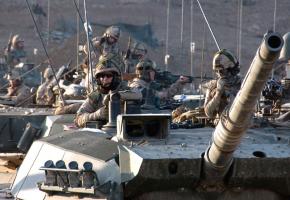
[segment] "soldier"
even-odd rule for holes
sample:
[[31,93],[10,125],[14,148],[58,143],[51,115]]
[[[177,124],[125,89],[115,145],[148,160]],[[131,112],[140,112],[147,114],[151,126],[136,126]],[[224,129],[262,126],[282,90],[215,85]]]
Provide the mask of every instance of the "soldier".
[[19,74],[13,71],[12,72],[12,73],[8,75],[8,78],[7,78],[9,82],[8,92],[5,96],[5,98],[11,100],[13,103],[14,101],[15,106],[19,106],[23,107],[28,106],[28,105],[33,103],[33,94],[31,94],[30,89],[30,88],[23,84],[23,83]]
[[38,87],[36,94],[36,104],[43,105],[48,105],[52,106],[55,100],[55,96],[54,96],[52,88],[54,86],[51,84],[53,79],[54,78],[53,73],[51,68],[46,68],[43,76],[45,80],[45,82]]
[[[241,79],[239,75],[240,70],[239,63],[236,57],[232,53],[225,49],[216,52],[213,59],[213,69],[216,74],[217,78],[216,80],[212,80],[203,85],[201,89],[206,90],[206,95],[204,105],[204,111],[206,116],[212,120],[214,120],[214,124],[216,124],[221,114],[227,105],[231,103],[239,90],[241,85]],[[183,106],[181,106],[172,112],[173,121],[178,123],[183,121],[194,117],[196,113]]]
[[[93,47],[98,50],[99,50],[100,55],[104,55],[105,56],[110,53],[115,54],[120,54],[118,44],[118,40],[120,36],[120,27],[116,26],[112,26],[108,28],[107,28],[105,32],[102,37],[96,37],[92,39]],[[88,54],[87,45],[85,45],[83,50],[84,50],[85,53]]]
[[139,42],[135,42],[132,46],[127,52],[124,58],[125,68],[125,72],[128,73],[134,73],[135,71],[135,67],[140,61],[145,60],[146,54],[147,54],[147,50],[144,45],[144,44]]
[[[183,88],[184,84],[189,82],[189,78],[188,77],[180,76],[180,78],[173,84],[168,88],[166,89],[162,89],[161,91],[157,91],[154,87],[154,83],[156,71],[154,64],[151,60],[147,59],[141,61],[136,65],[136,69],[135,73],[137,74],[137,78],[134,78],[133,81],[129,82],[128,86],[134,90],[136,90],[140,91],[143,95],[143,101],[146,102],[146,98],[147,98],[161,100],[165,100],[172,97],[174,95],[181,92],[182,88]],[[156,103],[155,101],[155,105],[155,106],[159,106]],[[155,97],[152,98],[151,94]]]
[[26,52],[24,49],[24,41],[23,39],[18,36],[20,35],[14,35],[11,40],[11,48],[8,47],[5,51],[6,60],[8,65],[11,67],[13,67],[18,64],[22,62],[22,63],[26,63]]
[[225,49],[219,51],[214,55],[213,62],[213,69],[217,76],[217,80],[209,81],[208,88],[206,92],[206,96],[204,106],[205,113],[209,118],[214,119],[222,113],[226,106],[230,104],[233,100],[240,88],[241,84],[241,79],[239,75],[240,70],[239,63],[235,56],[232,53]]
[[114,64],[111,60],[102,60],[97,64],[96,69],[95,77],[97,81],[97,89],[88,95],[88,97],[77,112],[74,122],[79,127],[84,127],[88,121],[104,120],[108,120],[108,107],[105,98],[110,91],[116,91],[119,89],[121,82],[121,72],[118,66]]

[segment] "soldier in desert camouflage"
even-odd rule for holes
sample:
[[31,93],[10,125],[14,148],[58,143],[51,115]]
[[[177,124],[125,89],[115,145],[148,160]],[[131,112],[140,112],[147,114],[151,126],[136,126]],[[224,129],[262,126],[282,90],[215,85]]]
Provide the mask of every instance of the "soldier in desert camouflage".
[[159,91],[154,88],[154,83],[156,71],[156,68],[154,64],[151,60],[147,59],[141,61],[136,65],[136,69],[135,74],[136,72],[137,77],[132,80],[128,85],[131,89],[140,91],[142,93],[143,97],[143,102],[145,103],[148,98],[152,100],[157,100],[154,102],[150,102],[156,106],[158,106],[158,105],[157,101],[164,100],[170,98],[176,94],[180,93],[184,85],[184,84],[189,82],[189,79],[186,77],[180,76],[179,80],[178,80],[168,88]]
[[93,46],[100,51],[101,55],[102,55],[106,56],[108,53],[119,54],[119,49],[118,42],[120,35],[120,27],[116,26],[112,26],[108,28],[107,28],[105,32],[101,38],[94,38],[93,41]]
[[108,116],[108,107],[105,99],[110,91],[118,91],[121,83],[121,72],[118,66],[109,60],[102,60],[97,64],[96,69],[95,77],[97,81],[97,89],[89,94],[87,99],[81,106],[77,112],[75,119],[75,124],[79,127],[84,127],[88,121],[107,120]]
[[11,67],[13,67],[18,64],[22,62],[22,63],[26,63],[27,55],[25,50],[24,49],[24,40],[18,35],[14,35],[8,45],[7,49],[5,49],[5,55],[7,64]]
[[40,105],[48,105],[52,106],[55,100],[55,97],[52,90],[53,85],[51,84],[54,77],[53,78],[53,73],[51,68],[46,68],[44,72],[43,78],[44,76],[45,81],[43,84],[38,87],[36,94],[36,103]]
[[146,59],[147,51],[147,50],[144,45],[144,44],[139,42],[135,42],[128,50],[124,58],[125,68],[125,72],[128,73],[133,73],[135,72],[135,68],[137,64],[141,61]]
[[[108,28],[107,28],[103,35],[100,37],[96,37],[92,39],[92,40],[93,49],[90,50],[94,53],[96,49],[98,51],[95,53],[99,53],[99,55],[107,56],[108,54],[112,54],[121,55],[119,49],[118,41],[120,36],[121,30],[120,32],[120,27],[116,26],[112,26]],[[88,44],[84,45],[83,50],[86,55],[88,54],[88,49],[87,45]]]
[[[204,105],[204,111],[207,117],[212,120],[216,122],[213,123],[216,124],[219,118],[226,107],[227,106],[232,103],[232,102],[240,88],[241,84],[241,79],[239,75],[240,70],[239,63],[235,56],[232,53],[225,49],[219,51],[214,55],[213,62],[213,70],[215,73],[217,78],[208,82],[203,86],[206,91],[206,95]],[[195,113],[190,110],[188,112],[185,108],[181,107],[172,112],[174,120],[174,122],[180,122],[192,118]]]
[[4,97],[6,99],[10,100],[15,104],[13,105],[21,107],[25,107],[33,103],[33,94],[31,94],[30,88],[25,85],[22,81],[21,78],[18,73],[17,73],[13,71],[9,74],[7,78],[9,82],[8,92],[7,93]]

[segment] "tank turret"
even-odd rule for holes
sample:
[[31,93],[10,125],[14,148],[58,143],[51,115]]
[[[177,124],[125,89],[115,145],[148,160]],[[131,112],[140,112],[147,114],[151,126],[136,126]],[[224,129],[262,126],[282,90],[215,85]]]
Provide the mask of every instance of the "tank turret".
[[205,165],[204,166],[204,174],[206,179],[223,178],[228,171],[233,161],[233,154],[240,143],[243,136],[247,129],[257,101],[264,86],[271,72],[273,66],[278,57],[284,43],[282,37],[276,33],[267,33],[264,37],[264,39],[256,54],[243,82],[240,90],[233,103],[229,109],[225,111],[214,132],[211,145],[207,150],[204,156]]

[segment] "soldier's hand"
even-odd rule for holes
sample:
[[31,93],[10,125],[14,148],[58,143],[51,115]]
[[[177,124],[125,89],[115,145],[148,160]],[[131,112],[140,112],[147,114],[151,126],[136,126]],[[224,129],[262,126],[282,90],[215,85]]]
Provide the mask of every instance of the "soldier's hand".
[[180,76],[178,80],[178,82],[182,84],[189,83],[190,81],[191,80],[187,77],[185,76]]
[[220,78],[219,80],[218,78],[217,85],[217,93],[218,91],[221,95],[224,91],[225,89],[226,80],[222,78]]

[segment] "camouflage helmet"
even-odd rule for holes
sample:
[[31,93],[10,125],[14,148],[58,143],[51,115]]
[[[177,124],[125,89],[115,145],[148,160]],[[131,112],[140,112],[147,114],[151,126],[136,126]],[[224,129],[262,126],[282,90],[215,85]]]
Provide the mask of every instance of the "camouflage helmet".
[[153,61],[149,59],[147,59],[140,61],[136,66],[136,71],[135,73],[137,74],[138,78],[142,79],[146,81],[149,81],[150,77],[149,76],[149,72],[153,70],[154,71],[156,71],[156,65],[154,61],[153,63]]
[[139,42],[135,42],[132,46],[130,50],[133,55],[135,54],[136,55],[140,55],[144,56],[147,52],[147,50],[144,44]]
[[121,76],[121,72],[118,65],[117,64],[114,60],[113,58],[109,58],[105,56],[101,56],[99,59],[99,61],[96,66],[95,77],[96,77],[100,74],[104,72],[112,72],[116,74],[117,76]]
[[14,46],[19,42],[23,42],[25,41],[21,38],[20,37],[18,34],[16,35],[14,35],[11,41],[12,46]]
[[120,31],[121,33],[120,28],[121,27],[115,26],[110,26],[110,27],[106,29],[105,34],[105,36],[109,36],[115,38],[117,40],[120,36]]
[[53,77],[53,72],[51,68],[49,67],[45,69],[43,76],[44,78],[48,79],[52,77]]
[[[98,87],[98,90],[102,93],[106,93],[110,90],[115,90],[120,86],[121,82],[121,72],[118,65],[114,61],[113,59],[109,59],[105,57],[101,58],[100,58],[98,63],[96,66],[95,76]],[[100,75],[106,72],[111,72],[113,77],[110,86],[104,87],[101,82]]]
[[215,71],[221,69],[229,69],[239,67],[239,63],[237,59],[232,53],[225,49],[223,49],[215,53],[213,60],[213,70]]

